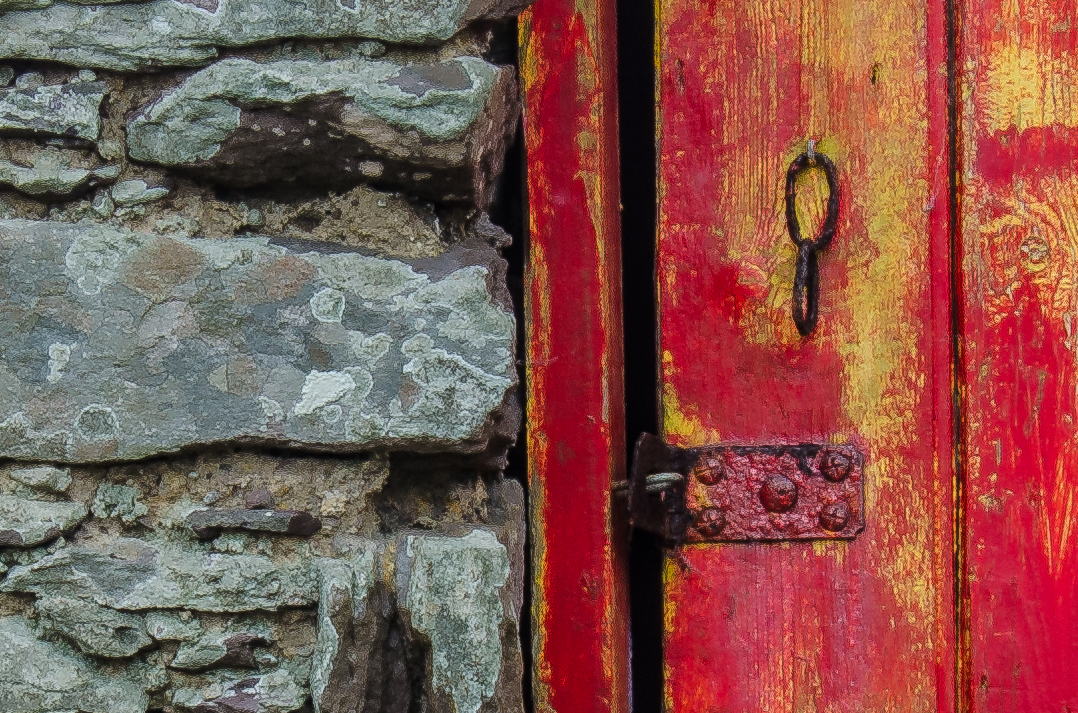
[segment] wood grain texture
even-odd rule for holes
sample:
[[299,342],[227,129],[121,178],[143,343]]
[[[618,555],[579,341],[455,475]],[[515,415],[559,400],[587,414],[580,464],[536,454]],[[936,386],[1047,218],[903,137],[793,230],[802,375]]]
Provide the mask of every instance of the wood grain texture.
[[628,711],[628,627],[624,518],[614,510],[609,488],[613,480],[624,478],[624,411],[622,361],[620,248],[614,0],[543,0],[521,17],[521,67],[524,84],[530,227],[526,288],[529,488],[533,575],[534,709],[566,713]]
[[962,245],[964,257],[963,323],[966,442],[969,627],[967,695],[975,711],[1066,711],[1078,709],[1078,552],[1075,527],[1078,510],[1078,381],[1076,333],[1078,329],[1078,137],[1078,11],[1072,1],[1018,2],[963,0],[962,70]]
[[[865,470],[867,528],[854,542],[689,546],[668,559],[666,570],[666,690],[668,711],[946,711],[954,709],[953,509],[951,460],[950,251],[947,211],[946,37],[942,2],[843,0],[708,0],[660,0],[658,62],[660,213],[658,269],[663,424],[667,440],[673,444],[850,442],[869,454]],[[808,136],[838,165],[842,195],[838,237],[822,258],[820,323],[813,337],[801,339],[790,316],[795,250],[787,235],[782,211],[786,167],[805,147]],[[798,190],[806,234],[819,225],[824,197],[819,181],[806,180]]]

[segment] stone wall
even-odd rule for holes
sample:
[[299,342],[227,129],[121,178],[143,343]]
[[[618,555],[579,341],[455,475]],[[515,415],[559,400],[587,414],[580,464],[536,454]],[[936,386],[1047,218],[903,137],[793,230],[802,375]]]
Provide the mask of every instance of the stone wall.
[[499,250],[511,239],[485,215],[520,115],[515,71],[489,60],[492,31],[522,9],[527,0],[123,0],[90,5],[80,0],[0,0],[0,709],[6,713],[512,712],[522,710],[519,628],[523,589],[524,510],[521,487],[501,474],[519,427],[513,312]]

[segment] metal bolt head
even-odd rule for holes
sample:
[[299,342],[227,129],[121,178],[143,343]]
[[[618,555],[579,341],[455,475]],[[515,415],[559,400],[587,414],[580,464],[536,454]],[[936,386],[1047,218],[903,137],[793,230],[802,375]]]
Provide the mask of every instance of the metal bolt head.
[[822,528],[830,532],[838,532],[844,528],[849,520],[850,512],[848,505],[843,502],[836,502],[824,506],[821,510],[819,517],[819,523]]
[[797,503],[798,493],[796,484],[784,475],[778,474],[773,474],[765,482],[760,492],[760,499],[766,510],[775,513],[782,513],[791,510]]
[[822,465],[821,470],[825,478],[833,482],[841,482],[849,475],[852,465],[851,459],[847,455],[840,452],[830,452],[825,454]]
[[695,477],[701,483],[708,486],[717,484],[725,475],[725,465],[721,459],[713,456],[709,456],[701,460],[696,466],[694,470]]
[[693,523],[700,534],[706,537],[715,537],[721,534],[725,527],[726,523],[726,515],[722,510],[713,507],[709,507],[697,513]]

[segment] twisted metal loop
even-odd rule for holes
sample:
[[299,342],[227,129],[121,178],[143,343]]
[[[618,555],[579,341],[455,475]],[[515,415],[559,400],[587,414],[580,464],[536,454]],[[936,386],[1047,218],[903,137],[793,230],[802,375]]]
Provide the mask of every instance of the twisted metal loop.
[[[785,195],[785,203],[787,227],[791,239],[798,249],[793,290],[792,313],[797,329],[802,336],[807,336],[814,331],[818,318],[819,276],[817,254],[832,242],[837,229],[839,202],[839,190],[835,166],[828,157],[815,151],[803,153],[792,162],[787,172]],[[796,212],[796,178],[800,172],[820,166],[825,173],[829,192],[825,216],[820,232],[815,239],[803,239]]]

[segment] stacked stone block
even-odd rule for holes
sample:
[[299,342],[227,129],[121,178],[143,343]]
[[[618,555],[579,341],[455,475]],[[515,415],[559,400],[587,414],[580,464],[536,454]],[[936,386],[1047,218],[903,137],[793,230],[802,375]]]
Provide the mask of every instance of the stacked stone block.
[[500,473],[519,426],[513,314],[499,251],[510,239],[485,216],[519,117],[515,70],[488,60],[491,29],[523,9],[520,1],[407,0],[154,0],[102,3],[0,0],[0,709],[8,713],[243,713],[427,711],[466,713],[520,710],[524,516],[521,488]]

